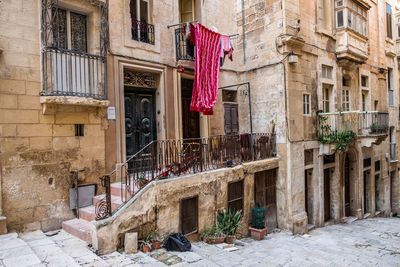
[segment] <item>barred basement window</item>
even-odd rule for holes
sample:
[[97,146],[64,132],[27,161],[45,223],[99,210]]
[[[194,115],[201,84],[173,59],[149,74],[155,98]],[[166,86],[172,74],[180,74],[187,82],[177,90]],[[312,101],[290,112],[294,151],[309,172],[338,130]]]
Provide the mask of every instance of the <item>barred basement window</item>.
[[75,124],[75,136],[80,137],[84,136],[84,124]]
[[198,231],[198,196],[192,196],[194,197],[184,198],[180,200],[180,232],[185,235],[193,234],[194,233]]
[[236,211],[243,210],[244,189],[244,184],[242,179],[241,181],[236,182],[232,182],[228,184],[228,208],[232,211]]

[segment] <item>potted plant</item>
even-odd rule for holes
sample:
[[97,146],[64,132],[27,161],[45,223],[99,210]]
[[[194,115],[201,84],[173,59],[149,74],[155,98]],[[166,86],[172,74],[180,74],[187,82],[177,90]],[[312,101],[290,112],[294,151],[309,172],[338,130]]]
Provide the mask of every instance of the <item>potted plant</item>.
[[143,252],[151,252],[152,246],[151,242],[147,240],[140,240],[139,243],[140,243],[140,247]]
[[146,239],[150,242],[151,242],[153,250],[154,249],[159,249],[161,248],[161,244],[163,240],[161,239],[164,237],[160,237],[157,231],[151,231],[147,237]]
[[223,232],[226,236],[226,242],[229,244],[233,243],[234,238],[235,240],[235,235],[238,228],[241,224],[240,221],[243,216],[241,210],[237,211],[232,211],[228,209],[224,211],[219,211],[218,214],[217,218],[218,226]]
[[265,213],[266,209],[261,207],[257,207],[252,209],[252,218],[251,225],[249,229],[251,233],[251,237],[255,240],[262,240],[266,234],[267,230],[267,227],[265,227]]
[[212,225],[214,226],[206,227],[202,234],[202,240],[207,243],[210,244],[216,244],[223,243],[226,237],[227,236],[223,233],[222,229],[219,228],[218,225]]

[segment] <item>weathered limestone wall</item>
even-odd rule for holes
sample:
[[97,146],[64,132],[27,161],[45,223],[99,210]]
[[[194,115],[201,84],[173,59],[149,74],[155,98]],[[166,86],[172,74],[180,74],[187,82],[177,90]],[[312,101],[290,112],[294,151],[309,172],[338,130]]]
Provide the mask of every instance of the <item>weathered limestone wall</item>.
[[[244,216],[242,220],[243,228],[240,233],[247,234],[247,228],[251,218],[251,210],[254,205],[254,173],[278,167],[278,158],[264,160],[248,163],[231,168],[212,171],[168,180],[153,182],[149,184],[111,217],[101,221],[93,221],[92,236],[93,244],[95,249],[99,249],[101,253],[113,251],[121,246],[120,238],[123,238],[124,234],[128,232],[138,232],[140,238],[145,237],[148,232],[157,228],[160,233],[171,233],[179,231],[179,211],[180,199],[193,196],[198,195],[198,216],[199,234],[208,226],[214,223],[216,219],[217,212],[227,207],[228,193],[228,183],[234,181],[244,180]],[[197,234],[191,237],[195,239],[199,237]]]
[[[82,183],[97,183],[100,175],[104,173],[105,160],[104,151],[104,126],[101,122],[101,113],[98,108],[90,108],[78,106],[57,106],[55,113],[48,115],[43,114],[39,95],[41,90],[40,29],[40,0],[33,1],[12,0],[0,2],[0,47],[3,51],[0,55],[0,171],[1,184],[2,215],[7,217],[9,230],[28,230],[41,229],[45,231],[60,228],[62,221],[74,217],[69,208],[69,189],[72,184],[71,170],[85,168],[85,172],[80,174]],[[74,124],[84,124],[84,137],[75,137]]]

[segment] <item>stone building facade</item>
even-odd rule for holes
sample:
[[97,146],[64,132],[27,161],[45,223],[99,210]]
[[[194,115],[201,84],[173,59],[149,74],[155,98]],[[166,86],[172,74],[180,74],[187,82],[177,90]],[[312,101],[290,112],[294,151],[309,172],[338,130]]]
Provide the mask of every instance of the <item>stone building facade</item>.
[[[166,214],[180,215],[180,201],[197,193],[210,207],[201,205],[197,233],[213,221],[216,211],[228,207],[229,183],[242,181],[242,194],[245,210],[244,224],[248,225],[252,206],[261,204],[259,197],[270,196],[268,224],[297,233],[307,232],[310,227],[343,222],[352,217],[387,216],[400,210],[400,185],[397,167],[397,141],[399,105],[399,82],[396,46],[398,31],[395,21],[398,9],[395,0],[257,0],[253,1],[143,0],[84,1],[70,0],[18,0],[0,2],[0,117],[1,215],[6,217],[9,230],[53,229],[60,227],[62,222],[75,217],[69,206],[69,190],[73,182],[70,171],[84,169],[79,175],[81,184],[97,184],[101,194],[104,190],[99,180],[100,176],[126,165],[126,161],[152,140],[203,138],[219,135],[275,132],[278,158],[241,167],[164,182],[157,188],[157,182],[151,183],[146,190],[128,201],[109,218],[95,222],[85,222],[86,236],[100,250],[111,250],[121,245],[120,235],[135,230],[145,232],[154,226],[167,232],[179,230],[177,218],[174,224],[167,222]],[[221,70],[219,95],[212,117],[188,111],[194,74],[193,58],[186,48],[181,22],[196,21],[221,33],[230,35],[234,51],[234,62],[227,60]],[[158,221],[154,213],[159,207],[165,223]],[[272,170],[273,175],[265,179],[259,173]],[[174,196],[171,205],[159,196]],[[120,177],[114,175],[111,182],[121,182]],[[141,196],[151,196],[145,205]],[[94,219],[94,208],[87,218]],[[213,192],[216,182],[220,192]],[[109,239],[108,233],[119,235]],[[191,186],[193,180],[202,182]]]

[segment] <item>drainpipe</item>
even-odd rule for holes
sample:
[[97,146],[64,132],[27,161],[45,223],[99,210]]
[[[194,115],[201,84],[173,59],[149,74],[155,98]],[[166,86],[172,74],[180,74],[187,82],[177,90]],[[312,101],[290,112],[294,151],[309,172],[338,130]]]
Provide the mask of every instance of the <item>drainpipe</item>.
[[245,17],[244,4],[244,0],[241,1],[242,5],[242,27],[243,41],[242,39],[243,45],[243,60],[245,66],[246,64],[246,50],[245,33]]

